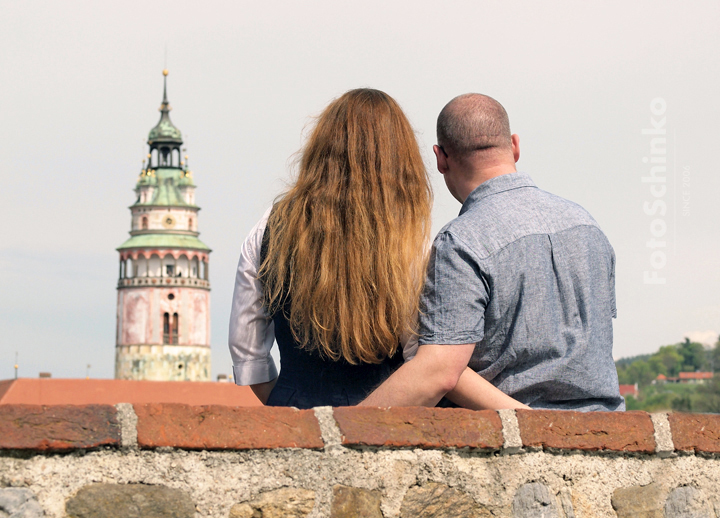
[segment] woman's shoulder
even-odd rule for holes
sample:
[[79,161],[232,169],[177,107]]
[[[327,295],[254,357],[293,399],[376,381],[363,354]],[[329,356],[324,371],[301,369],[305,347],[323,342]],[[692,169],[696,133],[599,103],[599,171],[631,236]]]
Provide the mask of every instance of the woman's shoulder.
[[254,264],[259,262],[263,238],[267,225],[268,220],[273,208],[271,205],[265,212],[261,218],[251,230],[245,240],[242,247],[242,253],[247,255]]

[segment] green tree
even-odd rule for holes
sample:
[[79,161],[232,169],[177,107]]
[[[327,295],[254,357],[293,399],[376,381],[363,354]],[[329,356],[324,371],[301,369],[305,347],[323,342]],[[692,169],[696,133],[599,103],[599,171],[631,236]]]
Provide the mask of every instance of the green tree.
[[715,370],[720,370],[720,336],[719,338],[714,347],[714,348],[709,351],[709,370],[715,372]]
[[675,377],[679,374],[683,361],[683,356],[679,353],[676,345],[669,345],[660,347],[659,351],[652,356],[659,358],[658,359],[664,366],[666,370],[666,376]]
[[655,378],[659,374],[668,375],[668,371],[665,365],[662,360],[662,358],[656,355],[652,355],[648,361],[649,366],[653,373],[655,373]]
[[700,370],[705,370],[707,359],[705,350],[702,344],[695,342],[691,342],[687,337],[683,343],[679,344],[678,351],[682,357],[683,370],[693,372]]
[[656,376],[647,361],[638,360],[634,362],[627,368],[628,374],[629,384],[637,383],[640,385],[648,385]]

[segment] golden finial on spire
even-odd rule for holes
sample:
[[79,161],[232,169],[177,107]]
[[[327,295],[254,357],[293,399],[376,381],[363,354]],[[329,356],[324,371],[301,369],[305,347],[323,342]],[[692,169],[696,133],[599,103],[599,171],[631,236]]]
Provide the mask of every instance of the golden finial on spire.
[[164,76],[167,76],[169,73],[168,69],[164,69],[162,72]]

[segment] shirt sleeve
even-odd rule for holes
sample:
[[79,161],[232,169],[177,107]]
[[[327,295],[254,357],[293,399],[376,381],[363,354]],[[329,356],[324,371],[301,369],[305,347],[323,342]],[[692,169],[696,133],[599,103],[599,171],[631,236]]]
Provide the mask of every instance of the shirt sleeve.
[[617,318],[616,293],[615,283],[616,277],[615,271],[616,269],[616,257],[613,248],[609,244],[610,248],[611,258],[610,279],[611,301],[611,312],[612,318]]
[[236,274],[232,303],[229,331],[229,348],[233,363],[234,382],[239,385],[250,385],[270,381],[277,377],[278,373],[270,352],[275,339],[274,324],[262,305],[263,297],[262,286],[258,278],[258,272],[260,265],[260,252],[264,233],[271,209],[268,209],[261,220],[252,230],[242,246]]
[[[410,332],[405,332],[400,338],[400,343],[402,348],[404,361],[408,361],[414,358],[417,353],[418,347],[418,334]],[[413,319],[417,320],[417,313],[413,315]]]
[[485,311],[489,299],[487,285],[479,265],[470,249],[454,235],[446,231],[439,234],[435,240],[431,251],[426,280],[420,303],[419,328],[419,344],[455,345],[481,342],[484,335]]

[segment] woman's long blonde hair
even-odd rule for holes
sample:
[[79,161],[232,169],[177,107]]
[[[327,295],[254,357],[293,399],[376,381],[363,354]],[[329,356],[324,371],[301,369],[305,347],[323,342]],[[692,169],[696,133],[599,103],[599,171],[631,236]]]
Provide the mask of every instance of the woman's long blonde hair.
[[286,299],[290,304],[288,319],[295,338],[306,350],[317,349],[322,356],[337,360],[343,358],[351,363],[377,363],[396,353],[401,334],[415,332],[414,321],[426,268],[426,245],[429,233],[432,196],[429,180],[412,127],[397,103],[385,93],[374,89],[358,89],[349,91],[331,103],[320,116],[301,154],[297,179],[293,186],[277,200],[268,222],[265,258],[260,269],[260,278],[264,285],[266,306],[271,314],[282,309]]

